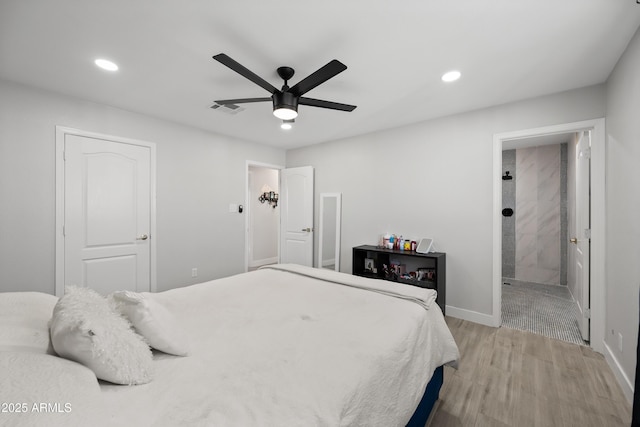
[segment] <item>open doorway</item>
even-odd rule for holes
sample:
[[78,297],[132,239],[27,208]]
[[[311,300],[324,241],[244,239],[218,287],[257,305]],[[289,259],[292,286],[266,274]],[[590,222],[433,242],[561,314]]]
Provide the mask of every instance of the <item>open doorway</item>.
[[247,162],[247,185],[245,206],[246,210],[245,255],[245,271],[252,271],[264,265],[279,263],[280,210],[279,206],[280,180],[280,171],[281,167],[254,162]]
[[604,260],[605,237],[604,220],[604,203],[605,141],[604,118],[585,121],[505,133],[494,135],[494,220],[493,253],[494,265],[493,310],[494,326],[500,326],[502,322],[502,295],[503,277],[502,254],[503,190],[503,171],[502,167],[503,149],[524,147],[534,138],[563,134],[574,134],[590,130],[591,148],[590,152],[591,164],[591,174],[589,178],[590,198],[588,205],[591,217],[590,233],[591,259],[590,273],[591,305],[589,314],[591,319],[590,336],[591,334],[590,346],[601,353],[604,349]]
[[572,132],[520,139],[514,148],[511,143],[503,143],[502,162],[502,198],[503,202],[502,219],[502,326],[525,331],[585,346],[585,339],[580,328],[582,313],[579,309],[583,303],[575,304],[583,291],[576,293],[575,255],[576,245],[569,245],[569,235],[574,236],[576,208],[576,147],[579,133]]
[[277,263],[292,263],[313,267],[313,259],[314,229],[313,230],[314,174],[313,167],[309,166],[290,168],[250,161],[246,162],[245,238],[245,271],[253,270],[265,265]]

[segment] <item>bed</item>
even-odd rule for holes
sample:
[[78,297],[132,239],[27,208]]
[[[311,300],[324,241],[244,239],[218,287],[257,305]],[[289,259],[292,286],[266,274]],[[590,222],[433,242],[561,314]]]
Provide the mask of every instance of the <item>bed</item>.
[[[29,292],[0,294],[0,425],[273,426],[388,426],[423,425],[442,383],[442,366],[458,360],[458,349],[435,301],[435,291],[294,265],[277,265],[242,274],[153,294],[120,293],[120,301],[144,301],[146,325],[140,321],[140,311],[113,310],[128,322],[128,331],[143,341],[150,358],[140,381],[125,376],[124,385],[96,378],[98,370],[64,353],[60,332],[65,320],[62,300],[47,294]],[[127,359],[134,350],[125,349],[114,355],[119,372],[125,372],[138,362]],[[101,357],[122,345],[114,344],[93,352],[93,357]],[[107,316],[88,306],[83,307],[98,323]],[[95,340],[102,334],[100,326],[93,326],[85,338]],[[118,298],[103,298],[113,308]],[[81,326],[94,321],[84,319]]]

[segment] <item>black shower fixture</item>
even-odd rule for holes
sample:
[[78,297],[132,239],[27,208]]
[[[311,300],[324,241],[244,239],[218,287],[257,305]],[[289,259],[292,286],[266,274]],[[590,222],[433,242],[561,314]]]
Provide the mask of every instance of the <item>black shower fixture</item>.
[[509,170],[504,173],[506,174],[502,176],[502,180],[512,180],[513,178],[510,174]]
[[506,217],[511,217],[514,213],[513,209],[509,208],[506,208],[502,210],[502,215]]

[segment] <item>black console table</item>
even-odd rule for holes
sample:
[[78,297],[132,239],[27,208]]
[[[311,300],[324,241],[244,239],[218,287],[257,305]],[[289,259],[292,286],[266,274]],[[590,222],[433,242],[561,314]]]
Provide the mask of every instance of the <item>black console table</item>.
[[369,245],[353,247],[352,266],[352,275],[393,281],[399,283],[437,290],[437,297],[436,302],[445,315],[446,299],[446,254],[441,252],[419,253],[412,251],[385,249]]

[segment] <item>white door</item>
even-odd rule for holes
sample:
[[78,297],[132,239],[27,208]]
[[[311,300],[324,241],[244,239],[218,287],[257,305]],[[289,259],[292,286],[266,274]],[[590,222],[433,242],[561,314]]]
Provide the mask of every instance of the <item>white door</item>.
[[576,271],[576,288],[582,290],[577,302],[578,308],[578,322],[583,339],[587,341],[590,339],[590,156],[590,132],[586,131],[581,134],[576,147],[576,228],[570,242],[576,245],[575,267]]
[[71,134],[65,134],[64,146],[64,286],[73,285],[91,288],[104,295],[117,290],[151,291],[151,260],[150,256],[151,222],[151,151],[148,147]]
[[313,216],[314,184],[313,167],[309,166],[281,170],[280,179],[280,198],[279,202],[281,207],[281,238],[280,263],[291,263],[309,266],[313,266]]

